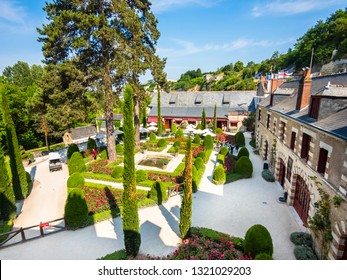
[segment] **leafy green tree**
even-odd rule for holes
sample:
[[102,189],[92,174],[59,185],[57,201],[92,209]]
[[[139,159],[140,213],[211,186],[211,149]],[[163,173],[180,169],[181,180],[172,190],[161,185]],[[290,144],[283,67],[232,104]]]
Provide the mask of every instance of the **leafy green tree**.
[[26,177],[26,173],[22,162],[22,158],[18,146],[18,142],[16,132],[10,111],[8,101],[6,97],[7,89],[5,85],[0,85],[0,96],[2,115],[6,133],[8,151],[10,158],[10,164],[12,176],[12,185],[14,193],[16,200],[21,200],[27,197],[30,191]]
[[0,148],[0,183],[1,181],[0,188],[0,215],[4,221],[10,220],[11,219],[15,217],[16,213],[16,207],[14,194],[11,185],[11,183],[6,166],[4,154],[2,148]]
[[206,129],[206,116],[205,109],[203,108],[201,120],[201,128],[202,130]]
[[124,238],[125,248],[128,255],[133,257],[137,255],[141,244],[140,227],[138,212],[138,201],[136,195],[136,174],[134,156],[134,149],[135,145],[134,134],[134,123],[133,112],[134,108],[133,101],[133,92],[131,86],[127,85],[125,89],[124,94],[124,113],[123,117],[124,125],[123,124],[124,132],[124,177],[123,184],[124,188],[123,197],[123,214],[122,212]]
[[115,141],[113,123],[113,107],[116,100],[116,96],[120,95],[123,85],[127,79],[131,80],[137,79],[137,75],[144,74],[145,70],[150,68],[155,50],[155,45],[160,33],[156,29],[157,20],[150,10],[150,4],[149,0],[137,1],[126,0],[112,1],[103,0],[97,1],[84,1],[57,0],[52,3],[47,3],[44,9],[47,14],[48,23],[43,25],[42,29],[38,29],[40,36],[39,41],[43,43],[43,50],[46,65],[58,65],[66,63],[71,64],[73,69],[81,73],[83,79],[81,85],[87,90],[93,89],[95,93],[104,101],[104,110],[106,122],[107,147],[109,160],[113,162],[116,158]]
[[192,174],[192,146],[191,139],[189,136],[186,146],[186,160],[184,174],[185,182],[183,192],[183,196],[181,208],[180,213],[180,222],[179,226],[181,237],[185,238],[189,232],[191,226],[192,220],[192,179],[193,181]]

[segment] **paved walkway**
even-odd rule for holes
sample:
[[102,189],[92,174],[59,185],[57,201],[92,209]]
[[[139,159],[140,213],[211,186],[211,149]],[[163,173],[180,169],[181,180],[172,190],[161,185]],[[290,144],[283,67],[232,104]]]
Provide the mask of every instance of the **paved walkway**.
[[[215,229],[236,236],[243,237],[249,227],[255,224],[262,224],[267,227],[271,234],[274,245],[274,259],[295,259],[293,253],[294,248],[289,239],[290,232],[301,230],[295,219],[291,207],[277,202],[277,198],[282,195],[282,191],[273,183],[266,182],[261,176],[263,163],[259,156],[250,153],[254,168],[253,178],[242,180],[222,186],[216,186],[211,183],[211,179],[217,155],[214,151],[208,163],[198,192],[193,195],[193,226],[201,226]],[[120,249],[124,248],[121,218],[112,219],[75,231],[65,231],[24,243],[0,249],[0,259],[4,260],[13,259],[61,259],[68,260],[72,259],[79,260],[95,259]],[[139,211],[142,241],[140,250],[141,254],[166,255],[174,251],[180,242],[179,233],[179,215],[181,200],[181,196],[175,196],[163,205],[146,208]],[[249,142],[249,134],[245,141]],[[250,151],[253,150],[246,144]]]

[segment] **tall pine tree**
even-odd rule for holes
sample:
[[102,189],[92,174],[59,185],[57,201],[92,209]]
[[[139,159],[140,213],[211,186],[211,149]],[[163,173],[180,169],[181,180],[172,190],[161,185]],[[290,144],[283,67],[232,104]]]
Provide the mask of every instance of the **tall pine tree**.
[[191,139],[189,136],[186,146],[186,163],[184,172],[184,176],[185,182],[183,192],[183,198],[180,211],[180,222],[179,226],[181,237],[185,238],[189,232],[191,226],[192,220],[192,146]]
[[206,129],[206,116],[205,109],[203,108],[201,120],[201,128],[202,130]]
[[217,112],[216,103],[214,106],[213,124],[213,131],[214,133],[217,127]]
[[26,177],[26,173],[22,162],[22,158],[18,146],[18,141],[8,102],[6,95],[7,90],[5,85],[0,85],[0,100],[3,119],[4,124],[5,128],[8,147],[8,151],[10,158],[10,164],[12,176],[12,185],[14,193],[16,200],[21,200],[27,197],[30,191]]
[[135,140],[134,136],[135,132],[134,127],[134,117],[133,112],[134,108],[133,101],[133,91],[131,86],[126,86],[124,93],[124,113],[123,118],[124,140],[124,177],[123,184],[124,188],[123,197],[123,214],[122,212],[124,239],[125,247],[127,255],[135,257],[138,253],[141,243],[140,228],[138,212],[138,201],[136,195],[135,163],[134,156]]

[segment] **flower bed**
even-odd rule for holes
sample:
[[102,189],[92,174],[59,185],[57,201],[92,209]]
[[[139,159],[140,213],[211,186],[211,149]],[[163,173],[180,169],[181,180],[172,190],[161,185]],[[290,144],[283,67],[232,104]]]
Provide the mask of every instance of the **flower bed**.
[[111,175],[113,170],[111,167],[108,167],[108,160],[104,159],[100,159],[102,160],[95,161],[87,165],[87,171],[90,172],[94,173]]

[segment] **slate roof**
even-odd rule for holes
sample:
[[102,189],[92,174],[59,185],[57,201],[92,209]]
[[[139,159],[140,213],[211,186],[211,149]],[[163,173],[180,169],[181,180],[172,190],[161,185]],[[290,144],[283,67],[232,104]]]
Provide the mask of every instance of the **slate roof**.
[[[225,91],[221,92],[207,91],[202,92],[183,92],[161,93],[161,113],[163,117],[167,116],[178,117],[201,117],[203,108],[205,108],[207,118],[213,117],[215,103],[217,107],[217,118],[227,118],[229,112],[242,111],[249,111],[249,109],[255,109],[254,103],[252,106],[253,99],[256,95],[256,91],[239,91],[235,92]],[[151,110],[148,116],[157,116],[157,94],[155,94],[150,105]]]
[[71,128],[69,131],[69,132],[73,140],[81,139],[83,138],[87,138],[91,136],[95,136],[97,134],[97,130],[95,126],[86,126],[82,127]]
[[[311,95],[319,95],[328,98],[341,98],[346,99],[346,107],[338,112],[333,112],[327,117],[318,121],[315,119],[308,116],[309,108],[307,107],[301,110],[296,110],[296,105],[299,86],[299,80],[296,81],[286,82],[279,87],[278,92],[282,92],[291,90],[294,93],[290,95],[278,102],[274,102],[275,106],[270,106],[270,96],[264,99],[259,105],[289,117],[298,121],[312,126],[343,139],[347,141],[347,73],[325,76],[312,78]],[[274,98],[275,98],[282,94],[275,94]]]
[[[123,117],[122,114],[113,114],[113,120],[122,120]],[[97,122],[99,120],[103,120],[104,122],[105,118],[101,116],[97,116],[99,117],[96,117]]]

